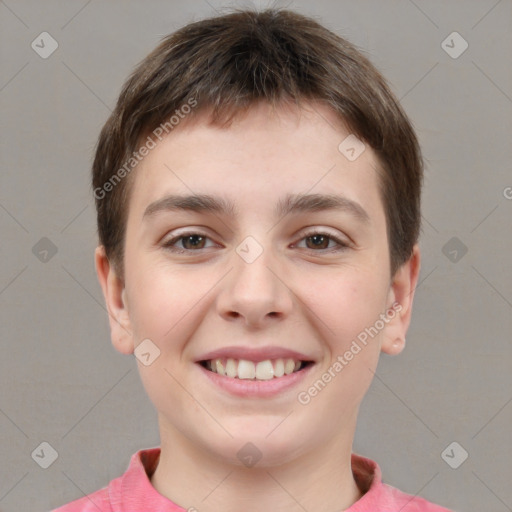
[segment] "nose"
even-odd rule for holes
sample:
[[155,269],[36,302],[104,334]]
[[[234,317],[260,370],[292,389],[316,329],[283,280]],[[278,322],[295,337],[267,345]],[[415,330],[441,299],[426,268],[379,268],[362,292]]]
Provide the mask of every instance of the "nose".
[[229,321],[238,321],[244,323],[247,328],[260,328],[278,320],[282,320],[288,316],[293,306],[293,294],[286,281],[286,275],[278,261],[272,254],[271,249],[265,249],[253,262],[242,253],[233,252],[233,269],[227,275],[217,301],[219,313],[223,318]]

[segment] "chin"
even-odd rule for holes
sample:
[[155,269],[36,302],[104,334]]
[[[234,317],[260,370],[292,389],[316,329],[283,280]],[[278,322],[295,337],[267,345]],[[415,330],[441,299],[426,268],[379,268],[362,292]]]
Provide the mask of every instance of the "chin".
[[249,428],[237,431],[230,430],[233,438],[220,443],[215,447],[209,446],[209,449],[215,450],[217,457],[224,459],[226,463],[233,465],[260,468],[278,466],[292,461],[306,451],[303,435],[293,433],[283,428],[279,433],[280,426],[274,432],[266,428],[258,428],[254,424]]

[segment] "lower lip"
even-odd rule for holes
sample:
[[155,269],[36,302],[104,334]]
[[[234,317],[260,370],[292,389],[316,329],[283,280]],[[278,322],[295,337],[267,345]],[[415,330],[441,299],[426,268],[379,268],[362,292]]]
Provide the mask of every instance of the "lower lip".
[[310,372],[315,364],[311,364],[301,370],[278,378],[274,377],[268,380],[255,380],[232,378],[220,375],[205,368],[200,364],[196,363],[199,368],[210,381],[225,391],[233,395],[240,397],[253,397],[262,398],[271,397],[283,392],[299,384]]

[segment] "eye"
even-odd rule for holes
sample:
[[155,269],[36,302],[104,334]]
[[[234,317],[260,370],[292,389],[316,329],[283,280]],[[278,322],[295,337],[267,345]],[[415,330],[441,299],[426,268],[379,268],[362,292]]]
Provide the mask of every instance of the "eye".
[[[172,238],[163,243],[163,247],[173,252],[179,253],[183,253],[188,252],[191,250],[200,249],[204,249],[205,240],[209,240],[209,237],[204,234],[197,232],[186,232],[188,233],[183,233]],[[175,247],[176,242],[181,242],[182,248]]]
[[[336,252],[346,250],[350,245],[337,237],[327,232],[319,231],[311,231],[304,236],[300,241],[305,240],[309,247],[305,248],[313,252],[322,252],[320,251]],[[206,249],[205,245],[206,241],[211,239],[206,235],[199,232],[186,232],[171,238],[163,243],[164,248],[173,252],[181,254],[197,250]],[[329,247],[329,242],[335,242],[338,247]],[[176,246],[179,241],[181,248]]]
[[[331,252],[336,252],[346,250],[350,245],[339,238],[327,232],[319,231],[312,231],[306,234],[301,240],[305,240],[307,245],[309,241],[309,247],[305,247],[314,252],[326,251]],[[334,241],[338,247],[328,247],[330,241]]]

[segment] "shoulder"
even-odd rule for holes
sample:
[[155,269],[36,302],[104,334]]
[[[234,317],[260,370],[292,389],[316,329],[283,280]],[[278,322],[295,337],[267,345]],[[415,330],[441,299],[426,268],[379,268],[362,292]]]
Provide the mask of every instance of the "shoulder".
[[[159,457],[160,448],[156,447],[138,451],[132,455],[129,465],[124,474],[110,481],[108,485],[92,493],[77,499],[51,511],[52,512],[120,512],[126,509],[133,510],[146,510],[147,508],[142,501],[148,499],[157,494],[152,487],[147,475],[152,473]],[[134,499],[138,500],[141,504],[134,504]]]
[[394,487],[382,482],[382,476],[380,468],[376,462],[372,460],[356,454],[352,454],[352,470],[356,481],[359,487],[364,494],[347,512],[373,512],[378,510],[380,512],[396,512],[398,509],[401,512],[454,512],[446,508],[427,501],[423,498],[405,493]]
[[108,487],[105,487],[86,496],[82,497],[51,511],[52,512],[112,512],[109,496]]
[[51,511],[52,512],[119,512],[122,508],[121,503],[122,499],[121,490],[124,475],[114,479],[106,486],[92,493],[77,499]]
[[393,508],[388,508],[393,511],[395,507],[399,506],[401,512],[454,512],[442,506],[430,502],[421,497],[407,494],[401,491],[396,488],[386,484],[382,484],[381,495],[382,504]]

